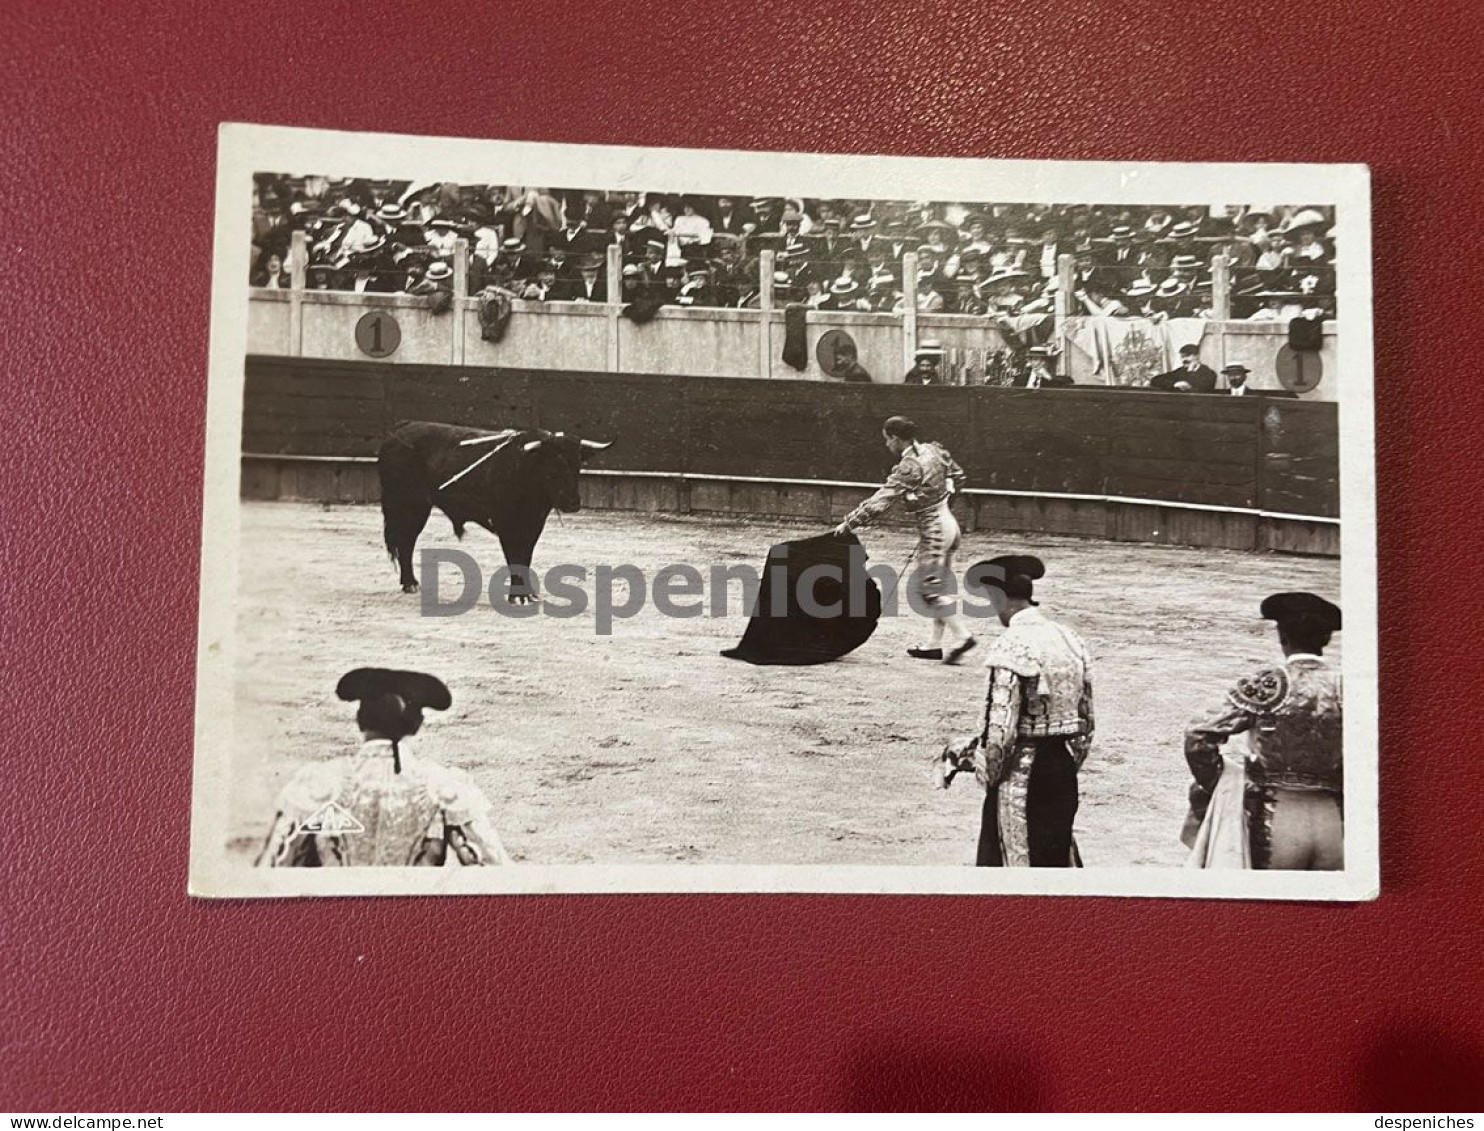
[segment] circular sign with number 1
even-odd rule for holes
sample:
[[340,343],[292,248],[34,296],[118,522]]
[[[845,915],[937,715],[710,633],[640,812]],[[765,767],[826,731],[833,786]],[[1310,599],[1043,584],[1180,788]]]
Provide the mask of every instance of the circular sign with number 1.
[[387,311],[373,311],[363,316],[356,325],[355,334],[356,343],[362,352],[374,358],[384,358],[394,353],[400,344],[400,328],[395,318]]

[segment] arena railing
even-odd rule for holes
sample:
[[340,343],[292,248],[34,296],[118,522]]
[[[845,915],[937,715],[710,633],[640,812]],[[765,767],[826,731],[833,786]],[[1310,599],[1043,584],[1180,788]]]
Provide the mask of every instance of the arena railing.
[[[454,314],[433,319],[422,313],[422,351],[402,355],[409,360],[588,368],[619,372],[635,366],[627,347],[642,342],[641,354],[652,355],[674,346],[663,369],[686,355],[687,346],[705,335],[684,323],[710,319],[732,325],[724,330],[732,346],[728,358],[716,358],[716,376],[829,377],[811,356],[807,375],[780,365],[779,356],[785,337],[784,303],[773,283],[778,257],[771,249],[759,255],[756,308],[663,306],[655,327],[637,331],[622,321],[623,299],[601,303],[517,302],[515,310],[561,316],[588,345],[585,361],[562,355],[545,364],[518,347],[508,361],[492,357],[493,348],[479,342],[478,297],[467,296],[469,271],[468,242],[460,240],[452,257],[453,277],[446,285]],[[827,330],[838,326],[861,340],[862,358],[877,383],[895,383],[911,368],[920,343],[933,338],[944,342],[946,383],[977,384],[1002,367],[1006,344],[1005,324],[993,316],[921,312],[917,307],[917,254],[908,251],[901,266],[902,309],[898,313],[808,312],[811,346]],[[323,308],[342,308],[428,311],[428,295],[307,289],[308,251],[303,233],[294,233],[288,255],[290,286],[286,289],[251,289],[253,300],[287,304],[286,318],[265,307],[249,325],[265,329],[249,346],[255,352],[302,356],[358,356],[353,345],[325,343]],[[1211,262],[1211,312],[1202,352],[1215,367],[1235,358],[1254,366],[1254,387],[1278,386],[1272,363],[1287,336],[1280,324],[1233,321],[1232,260],[1217,254]],[[1056,345],[1055,368],[1081,383],[1109,383],[1091,374],[1080,355],[1073,372],[1073,336],[1091,318],[1077,296],[1078,263],[1072,255],[1058,258],[1058,282],[1049,327],[1038,330],[1036,339]],[[622,296],[622,249],[610,246],[605,264],[609,296]],[[305,300],[316,306],[317,342],[305,343]],[[592,347],[602,335],[594,315],[606,326],[607,349],[593,357]],[[1312,394],[1317,399],[1332,399],[1333,385]],[[337,328],[333,342],[351,339]],[[1336,328],[1328,322],[1324,328],[1331,341]],[[548,327],[536,336],[553,341]],[[335,321],[353,320],[349,309]]]

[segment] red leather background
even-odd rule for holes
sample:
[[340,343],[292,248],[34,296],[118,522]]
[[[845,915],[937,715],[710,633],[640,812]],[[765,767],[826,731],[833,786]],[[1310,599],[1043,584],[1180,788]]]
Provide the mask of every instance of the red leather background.
[[[8,6],[3,89],[4,381],[3,749],[0,753],[0,1108],[44,1110],[576,1107],[1480,1107],[1484,1074],[1477,622],[1480,378],[1480,7],[1469,0],[1217,3],[1212,0],[1006,0],[990,5],[748,3],[728,5],[385,5],[362,2],[118,5],[21,2]],[[216,124],[231,119],[367,130],[627,144],[1060,158],[1366,161],[1374,168],[1383,665],[1383,897],[1364,906],[1032,899],[663,897],[208,903],[185,898],[199,515]]]

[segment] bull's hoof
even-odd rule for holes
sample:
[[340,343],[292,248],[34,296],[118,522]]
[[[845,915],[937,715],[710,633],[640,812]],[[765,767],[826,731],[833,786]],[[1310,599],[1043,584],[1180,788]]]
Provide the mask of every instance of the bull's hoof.
[[419,584],[414,580],[413,582],[403,582],[401,588],[403,593],[415,593],[419,591]]

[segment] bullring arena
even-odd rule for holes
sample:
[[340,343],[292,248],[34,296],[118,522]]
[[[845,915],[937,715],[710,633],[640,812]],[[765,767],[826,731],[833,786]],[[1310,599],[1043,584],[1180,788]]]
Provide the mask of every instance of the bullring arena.
[[[903,650],[920,639],[923,623],[904,608],[850,657],[814,668],[756,667],[720,657],[747,623],[740,593],[733,593],[727,618],[672,619],[647,605],[608,636],[596,635],[592,613],[571,620],[502,617],[485,601],[463,616],[423,618],[418,596],[402,594],[382,548],[377,506],[280,502],[244,503],[231,848],[249,863],[271,818],[275,791],[289,771],[311,759],[349,754],[356,743],[352,710],[332,693],[339,674],[360,664],[383,663],[438,672],[454,691],[453,709],[431,717],[420,739],[425,752],[470,771],[494,803],[500,834],[515,860],[549,863],[650,863],[971,864],[982,794],[967,780],[942,793],[931,787],[928,760],[948,737],[973,731],[980,720],[984,674],[978,663],[955,668],[910,661]],[[978,531],[965,536],[964,563],[993,551],[1034,550],[1049,563],[1044,605],[1084,635],[1096,658],[1098,735],[1082,776],[1077,835],[1086,865],[1180,865],[1187,774],[1181,750],[1182,729],[1193,711],[1218,701],[1231,677],[1273,658],[1272,627],[1255,616],[1260,596],[1285,587],[1338,593],[1337,559]],[[647,574],[669,563],[759,562],[771,542],[819,531],[818,523],[587,511],[553,520],[540,543],[536,565],[634,563]],[[887,529],[864,536],[873,561],[902,565],[914,542],[907,530]],[[480,530],[463,541],[487,575],[501,564],[498,542]],[[458,546],[446,522],[436,515],[423,541],[430,549]]]
[[[363,664],[432,671],[450,685],[453,709],[431,716],[417,740],[424,754],[469,771],[491,800],[501,838],[516,863],[970,865],[983,795],[970,779],[934,791],[929,759],[983,721],[983,650],[959,668],[908,659],[927,623],[904,608],[855,653],[819,667],[755,667],[722,657],[748,623],[741,591],[730,591],[726,617],[668,618],[650,603],[603,635],[594,608],[575,618],[501,616],[486,599],[462,616],[424,617],[419,596],[402,592],[383,545],[375,452],[397,421],[421,420],[491,429],[540,428],[607,443],[582,473],[580,512],[552,517],[535,549],[535,569],[635,565],[649,577],[666,565],[760,567],[771,544],[828,530],[890,472],[880,422],[901,413],[954,453],[969,477],[953,508],[966,533],[958,570],[989,554],[1035,552],[1049,567],[1037,596],[1089,643],[1095,662],[1097,737],[1081,777],[1076,836],[1086,866],[1180,866],[1188,782],[1181,737],[1192,714],[1216,706],[1232,680],[1277,657],[1272,628],[1256,612],[1274,590],[1307,589],[1340,599],[1337,325],[1327,319],[1299,358],[1283,322],[1233,320],[1228,259],[1214,257],[1215,309],[1201,318],[1119,319],[1079,316],[1061,299],[1045,324],[1071,388],[1016,388],[990,382],[986,359],[1017,354],[1003,318],[965,314],[781,308],[772,289],[773,251],[762,252],[758,306],[734,310],[665,305],[638,322],[620,302],[513,301],[501,338],[491,340],[469,278],[468,244],[454,243],[451,296],[351,292],[306,286],[303,236],[295,233],[287,286],[251,288],[244,393],[230,855],[247,867],[271,821],[276,792],[296,766],[355,750],[354,710],[333,695],[340,674]],[[1256,396],[1230,397],[1146,390],[1148,367],[1173,366],[1178,344],[1196,343],[1206,365],[1246,364]],[[472,553],[486,580],[504,561],[496,537],[472,526],[461,544],[436,510],[418,548]],[[902,568],[915,541],[907,527],[887,524],[862,535],[873,564]],[[919,340],[945,342],[947,382],[920,388],[900,383]],[[847,340],[874,378],[848,383],[829,370]],[[621,259],[610,249],[606,270],[617,294]],[[974,625],[984,643],[1000,630],[986,619]],[[1063,256],[1057,270],[1069,282],[1077,264]]]
[[[361,663],[427,668],[454,688],[453,713],[430,721],[423,739],[438,758],[469,769],[494,801],[506,846],[517,860],[548,862],[965,863],[971,861],[979,793],[967,781],[944,793],[931,790],[927,762],[947,738],[973,731],[981,705],[982,670],[916,663],[903,654],[924,628],[911,614],[884,620],[871,642],[844,660],[815,668],[754,668],[719,656],[746,626],[739,591],[724,619],[665,618],[651,604],[603,637],[592,619],[503,618],[486,603],[460,617],[424,618],[417,595],[403,595],[383,549],[372,453],[393,420],[410,417],[482,424],[535,423],[615,442],[583,475],[584,510],[549,522],[534,565],[637,565],[648,575],[670,563],[759,565],[771,543],[826,529],[890,469],[878,425],[891,412],[908,412],[964,462],[972,485],[956,506],[968,533],[960,560],[1029,548],[1050,563],[1044,601],[1089,641],[1097,662],[1098,741],[1084,772],[1078,835],[1087,864],[1178,864],[1186,784],[1180,734],[1191,713],[1217,702],[1228,681],[1274,656],[1271,628],[1255,616],[1261,597],[1281,588],[1339,593],[1339,561],[1322,553],[1334,524],[1267,517],[1243,501],[1319,497],[1334,484],[1306,472],[1333,459],[1333,406],[1119,391],[859,388],[812,382],[466,369],[256,357],[248,365],[244,443],[245,459],[233,844],[249,860],[285,772],[303,760],[347,753],[355,740],[350,711],[331,694],[340,673]],[[867,532],[872,561],[901,567],[913,543],[904,529]],[[487,576],[502,563],[498,541],[474,528],[463,543]],[[454,547],[450,525],[435,512],[420,548]],[[1158,489],[1191,500],[1175,507],[1116,501]]]

